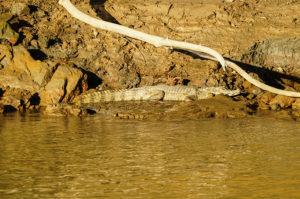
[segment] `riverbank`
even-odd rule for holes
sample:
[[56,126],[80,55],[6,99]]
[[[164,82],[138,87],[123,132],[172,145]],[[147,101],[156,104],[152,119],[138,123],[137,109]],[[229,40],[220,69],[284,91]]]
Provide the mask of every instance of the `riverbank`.
[[[262,90],[252,85],[229,68],[225,73],[216,62],[202,59],[189,53],[161,48],[156,48],[148,44],[112,33],[95,29],[73,18],[54,0],[44,1],[18,1],[0,2],[1,22],[0,66],[1,112],[20,111],[41,111],[46,114],[67,115],[83,115],[91,113],[103,113],[122,118],[147,119],[170,119],[187,117],[193,119],[210,117],[233,118],[246,117],[255,114],[273,114],[296,119],[300,117],[300,99],[276,95]],[[265,0],[257,2],[253,0],[241,1],[201,0],[182,3],[175,0],[153,1],[128,0],[124,1],[72,1],[80,10],[93,16],[151,34],[183,41],[205,45],[218,51],[225,57],[235,61],[257,79],[270,85],[281,89],[300,92],[300,23],[297,14],[300,10],[300,4],[296,1],[280,1],[272,2]],[[85,107],[75,107],[67,104],[76,96],[84,92],[90,92],[94,89],[124,89],[158,84],[198,86],[199,87],[222,86],[232,89],[242,89],[242,95],[233,98],[218,96],[206,100],[176,103],[166,102],[142,102],[95,104]]]

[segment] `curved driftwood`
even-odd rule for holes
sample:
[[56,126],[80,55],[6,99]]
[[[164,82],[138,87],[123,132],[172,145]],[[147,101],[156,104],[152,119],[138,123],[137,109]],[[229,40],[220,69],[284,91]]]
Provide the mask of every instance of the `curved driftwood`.
[[[276,94],[293,97],[300,97],[300,93],[278,89],[267,85],[263,83],[258,81],[252,77],[248,74],[236,64],[228,60],[224,60],[224,59],[219,53],[212,49],[199,45],[189,43],[166,39],[161,37],[151,35],[138,31],[128,28],[124,26],[96,19],[85,14],[79,10],[68,0],[59,0],[59,4],[63,6],[72,16],[94,27],[118,33],[125,35],[129,37],[144,41],[153,45],[157,47],[163,46],[171,48],[182,49],[193,52],[197,54],[201,57],[207,58],[212,60],[219,61],[225,71],[227,65],[233,69],[237,72],[248,81],[254,85],[262,89]],[[208,55],[208,56],[202,54],[204,53]]]

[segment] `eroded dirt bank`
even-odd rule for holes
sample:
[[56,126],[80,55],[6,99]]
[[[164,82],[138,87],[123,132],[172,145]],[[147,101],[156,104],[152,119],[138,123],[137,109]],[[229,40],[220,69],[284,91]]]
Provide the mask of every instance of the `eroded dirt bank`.
[[[246,117],[255,114],[273,114],[285,117],[300,118],[300,100],[273,94],[264,91],[252,85],[229,68],[225,73],[216,62],[202,59],[189,53],[154,47],[148,44],[113,33],[98,30],[74,19],[54,0],[45,1],[31,0],[13,1],[0,1],[0,26],[1,30],[0,63],[1,111],[6,112],[15,110],[26,111],[43,111],[47,114],[70,114],[81,115],[97,112],[113,115],[121,118],[150,119],[165,119],[219,117],[225,118]],[[213,48],[226,57],[236,61],[255,78],[275,87],[300,92],[300,2],[295,0],[284,1],[256,0],[189,0],[184,1],[170,0],[155,1],[131,0],[90,0],[83,1],[72,1],[79,9],[92,16],[123,25],[148,33],[178,40],[201,44]],[[90,92],[97,87],[103,89],[117,89],[138,87],[159,84],[197,86],[201,87],[214,86],[224,86],[231,89],[241,88],[242,95],[232,98],[218,96],[204,101],[172,103],[166,102],[150,102],[95,104],[84,107],[75,107],[65,104],[81,93],[86,91]]]

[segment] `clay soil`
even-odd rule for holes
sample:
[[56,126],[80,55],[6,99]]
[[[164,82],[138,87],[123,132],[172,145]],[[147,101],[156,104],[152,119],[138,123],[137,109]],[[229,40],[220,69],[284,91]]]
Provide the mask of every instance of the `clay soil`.
[[[217,62],[203,59],[188,52],[161,48],[156,48],[152,45],[117,34],[93,28],[71,17],[64,8],[60,6],[56,0],[18,0],[0,1],[0,10],[2,17],[11,14],[15,15],[10,22],[13,28],[22,35],[19,43],[29,50],[34,58],[44,61],[58,61],[72,64],[90,75],[87,89],[94,89],[98,87],[105,89],[114,89],[129,88],[160,84],[197,86],[201,87],[214,86],[224,86],[230,89],[240,88],[243,94],[235,98],[217,97],[199,102],[178,103],[174,104],[149,103],[145,104],[100,105],[88,108],[92,111],[111,114],[120,118],[134,118],[139,119],[150,118],[169,119],[184,118],[195,119],[209,117],[220,117],[224,118],[245,117],[256,114],[263,114],[268,113],[296,119],[300,117],[300,100],[271,94],[251,85],[230,68],[225,73]],[[257,79],[277,88],[300,91],[300,2],[296,0],[146,0],[73,0],[72,2],[82,11],[94,17],[122,25],[151,34],[183,41],[200,44],[215,49],[225,57],[235,61]],[[26,3],[29,7],[29,12],[17,8],[15,3]],[[14,6],[17,13],[11,13]]]

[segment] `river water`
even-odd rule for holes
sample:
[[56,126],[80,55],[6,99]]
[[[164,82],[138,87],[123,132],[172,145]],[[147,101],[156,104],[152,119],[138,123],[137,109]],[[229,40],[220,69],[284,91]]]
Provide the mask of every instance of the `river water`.
[[255,118],[224,120],[213,119],[198,121],[145,121],[117,120],[105,118],[99,115],[82,118],[72,117],[47,117],[36,114],[23,116],[19,115],[0,116],[0,198],[117,198],[242,198],[300,198],[300,122],[267,118]]

